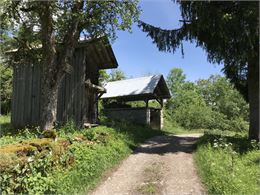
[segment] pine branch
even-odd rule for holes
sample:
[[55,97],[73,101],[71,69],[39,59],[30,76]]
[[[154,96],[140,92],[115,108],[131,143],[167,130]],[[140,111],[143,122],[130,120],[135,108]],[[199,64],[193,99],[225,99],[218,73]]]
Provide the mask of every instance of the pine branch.
[[187,24],[184,25],[178,29],[174,29],[170,30],[162,29],[158,27],[153,26],[142,21],[140,21],[139,20],[138,25],[142,30],[142,31],[147,33],[147,36],[149,36],[157,46],[159,50],[160,51],[171,52],[175,52],[175,50],[181,46],[182,46],[182,41],[185,40],[189,39],[189,33],[187,33],[189,29],[189,25]]

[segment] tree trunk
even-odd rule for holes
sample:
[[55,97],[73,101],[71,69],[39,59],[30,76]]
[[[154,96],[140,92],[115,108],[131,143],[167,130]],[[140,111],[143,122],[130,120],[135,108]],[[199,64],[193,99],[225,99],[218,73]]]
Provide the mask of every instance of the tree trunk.
[[52,8],[51,4],[54,2],[47,1],[42,3],[42,9],[40,13],[39,13],[41,25],[43,57],[42,64],[42,72],[41,95],[41,103],[40,124],[41,130],[45,130],[53,128],[54,123],[56,120],[57,103],[58,93],[58,89],[60,78],[59,79],[61,70],[59,70],[59,66],[57,57],[56,44],[54,28],[53,27]]
[[43,59],[43,78],[41,96],[41,119],[40,126],[42,130],[52,129],[56,120],[57,109],[58,93],[58,89],[66,72],[71,68],[70,61],[73,55],[74,50],[79,38],[82,27],[79,25],[80,17],[78,13],[83,7],[85,1],[76,1],[73,6],[71,12],[71,20],[68,24],[66,32],[63,39],[62,49],[59,50],[56,44],[55,36],[54,23],[52,16],[52,8],[51,4],[55,2],[52,1],[48,1],[44,2],[41,2],[42,9],[40,13],[39,13],[42,31],[42,37]]
[[56,120],[57,107],[58,93],[58,89],[57,85],[50,87],[47,81],[52,79],[50,77],[53,75],[45,75],[46,78],[44,78],[42,90],[41,99],[42,99],[41,104],[41,123],[40,125],[42,130],[51,129],[54,127],[54,123]]
[[249,139],[251,139],[260,140],[259,115],[259,67],[258,56],[257,58],[253,58],[253,60],[249,61],[248,66],[248,86],[249,102],[249,106],[250,114],[249,118],[250,122],[249,133]]

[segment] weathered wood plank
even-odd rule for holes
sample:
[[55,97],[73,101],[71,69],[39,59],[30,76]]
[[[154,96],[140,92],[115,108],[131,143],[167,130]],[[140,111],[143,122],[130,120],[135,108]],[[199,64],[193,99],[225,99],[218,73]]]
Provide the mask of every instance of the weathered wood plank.
[[61,122],[65,120],[65,104],[66,98],[65,100],[66,90],[65,86],[66,82],[66,76],[64,76],[62,83],[61,89],[62,103],[60,113],[61,111],[61,119],[60,123]]
[[32,86],[33,70],[33,65],[30,65],[29,68],[29,72],[28,81],[29,79],[28,86],[28,95],[29,97],[27,101],[28,101],[28,124],[32,125],[32,97],[33,99],[32,94]]
[[13,67],[13,75],[12,90],[11,111],[12,115],[11,113],[11,121],[12,125],[16,126],[15,125],[17,120],[17,89],[18,91],[16,84],[17,86],[17,68],[15,67]]
[[26,74],[25,67],[24,65],[21,65],[21,69],[19,83],[20,85],[19,90],[20,88],[19,93],[19,101],[20,99],[19,108],[19,112],[18,116],[19,120],[18,126],[21,127],[23,127],[25,123],[24,122],[24,110],[25,104],[24,106],[25,102],[25,80],[26,82],[25,78]]
[[27,125],[27,119],[28,115],[27,117],[28,111],[28,100],[27,102],[28,98],[28,80],[29,82],[28,76],[29,68],[28,70],[28,66],[27,64],[23,66],[23,71],[24,71],[23,75],[24,83],[24,88],[23,93],[24,91],[23,100],[23,112],[22,125]]
[[31,84],[32,70],[31,65],[25,65],[24,68],[25,73],[24,74],[24,99],[24,115],[23,117],[24,125],[31,125],[31,92]]
[[35,126],[39,126],[40,122],[40,101],[41,93],[40,95],[41,89],[40,91],[41,83],[41,69],[39,64],[38,64],[34,66],[33,83],[33,89],[34,93],[33,95],[34,99],[33,110],[32,115],[35,122],[34,124]]
[[[79,99],[78,92],[79,82],[78,84],[79,76],[79,69],[78,67],[79,57],[77,53],[75,53],[75,56],[73,60],[74,62],[73,61],[74,73],[74,84],[73,88],[75,96],[74,95],[73,109],[73,113],[74,117],[73,117],[76,124],[78,123],[78,107]],[[79,51],[80,53],[80,48]]]
[[87,60],[86,55],[87,49],[84,48],[82,51],[82,54],[83,58],[81,62],[83,63],[83,66],[79,66],[80,68],[80,93],[79,95],[80,99],[80,103],[79,105],[80,109],[79,113],[80,113],[79,119],[80,123],[80,125],[83,125],[85,119],[86,113],[86,105],[85,86],[86,74]]
[[36,76],[37,72],[36,68],[37,68],[36,66],[38,65],[34,65],[32,68],[32,96],[31,109],[32,107],[31,111],[31,115],[32,125],[36,125],[37,121],[36,120],[36,111],[35,113],[36,107],[36,95],[37,97],[36,93],[37,81],[38,78]]
[[77,69],[76,71],[77,65],[77,54],[74,53],[72,61],[73,71],[71,75],[71,92],[72,90],[71,99],[71,118],[75,123],[76,119],[76,110],[75,112],[76,100],[77,94],[76,83]]
[[21,85],[20,79],[21,75],[21,68],[17,66],[16,71],[17,69],[16,74],[17,72],[16,83],[16,99],[15,114],[15,120],[16,118],[14,125],[14,127],[18,127],[19,126],[19,122],[20,118],[19,119],[20,106],[19,106],[21,101],[20,100],[20,93],[21,87],[20,89]]

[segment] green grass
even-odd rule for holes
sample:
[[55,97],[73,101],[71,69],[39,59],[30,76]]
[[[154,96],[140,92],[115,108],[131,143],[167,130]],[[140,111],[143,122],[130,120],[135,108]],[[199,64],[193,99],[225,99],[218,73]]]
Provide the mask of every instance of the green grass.
[[148,194],[148,195],[152,194],[156,194],[157,188],[156,184],[152,183],[148,183],[138,188],[137,191],[141,194]]
[[[163,132],[149,129],[148,127],[143,127],[125,123],[119,123],[111,122],[104,126],[100,126],[90,129],[76,129],[74,125],[70,123],[61,128],[57,129],[58,137],[58,142],[48,141],[46,146],[39,145],[41,139],[36,139],[41,133],[36,129],[27,129],[18,131],[16,135],[12,129],[7,129],[0,139],[0,169],[1,173],[0,178],[0,191],[9,194],[18,193],[33,194],[37,193],[58,194],[83,194],[89,191],[95,187],[107,171],[116,166],[136,148],[141,143],[147,139],[154,136],[163,134]],[[34,145],[26,145],[27,149],[16,153],[6,153],[4,147],[11,146],[13,150],[17,151],[21,145],[25,146],[26,142],[30,142]],[[8,117],[4,118],[0,120],[8,124]],[[29,158],[34,160],[29,162]]]
[[259,144],[249,141],[246,136],[237,134],[233,132],[223,133],[215,131],[214,133],[207,132],[200,140],[197,145],[197,149],[195,155],[195,159],[201,178],[207,189],[209,194],[260,194],[259,181],[260,175],[260,171],[259,167],[260,159]]
[[10,115],[0,115],[0,124],[2,125],[6,123],[10,123]]
[[114,123],[109,125],[110,127],[105,126],[101,126],[91,129],[87,130],[83,130],[83,134],[89,137],[89,139],[98,141],[100,139],[99,135],[107,135],[108,137],[106,142],[102,144],[102,143],[86,147],[84,145],[77,143],[71,146],[71,150],[74,154],[77,160],[76,166],[72,169],[65,172],[59,173],[55,176],[58,182],[55,184],[57,188],[57,192],[63,194],[80,193],[84,193],[94,188],[100,180],[106,171],[117,165],[123,159],[131,153],[134,148],[147,139],[154,136],[163,134],[159,131],[152,130],[146,127],[142,127],[124,123]]
[[189,134],[204,133],[204,129],[186,129],[180,126],[174,122],[172,121],[167,120],[167,118],[164,118],[164,124],[163,131],[168,134],[176,134],[174,135],[181,134]]
[[36,138],[40,135],[40,132],[38,128],[28,129],[30,128],[18,129],[14,129],[11,124],[10,121],[10,115],[1,115],[0,118],[0,146],[8,144],[18,143],[19,142],[25,140]]
[[0,115],[0,133],[2,133],[12,129],[11,125],[10,124],[10,115]]

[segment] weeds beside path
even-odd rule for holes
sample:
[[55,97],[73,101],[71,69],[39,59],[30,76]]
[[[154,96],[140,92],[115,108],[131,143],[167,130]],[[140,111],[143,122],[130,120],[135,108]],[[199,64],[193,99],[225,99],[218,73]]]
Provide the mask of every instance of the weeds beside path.
[[149,140],[143,144],[131,155],[127,158],[117,170],[113,173],[92,193],[93,195],[104,194],[203,194],[205,192],[197,175],[192,156],[193,148],[194,144],[200,135],[198,134],[185,134],[187,135],[167,136],[157,136]]

